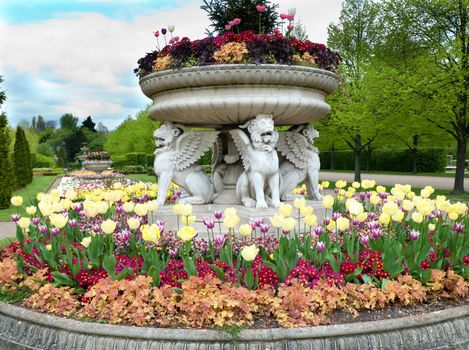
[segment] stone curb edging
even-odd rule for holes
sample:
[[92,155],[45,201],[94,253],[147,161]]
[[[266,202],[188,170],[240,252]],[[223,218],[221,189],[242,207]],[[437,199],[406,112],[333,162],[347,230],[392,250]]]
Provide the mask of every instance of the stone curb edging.
[[[124,349],[130,341],[139,345],[138,349],[191,349],[190,344],[194,344],[194,349],[235,349],[237,345],[244,344],[242,349],[300,349],[304,348],[325,349],[358,349],[362,348],[379,349],[398,349],[405,345],[406,349],[463,349],[469,345],[469,305],[432,312],[427,314],[393,319],[339,325],[286,329],[281,328],[273,329],[242,330],[234,340],[230,334],[213,330],[185,329],[173,329],[123,326],[83,322],[44,314],[4,303],[0,303],[0,349],[12,349],[5,344],[22,344],[13,349],[61,349],[60,341],[67,339],[77,346],[66,349],[98,349],[91,345],[105,340],[106,346],[99,349]],[[46,346],[34,343],[31,337],[41,339]],[[160,348],[154,344],[160,344]]]

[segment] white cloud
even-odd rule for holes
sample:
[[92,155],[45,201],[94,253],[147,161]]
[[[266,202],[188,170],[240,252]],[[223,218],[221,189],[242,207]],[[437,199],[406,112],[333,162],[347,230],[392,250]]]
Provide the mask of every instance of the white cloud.
[[[11,115],[16,109],[12,104],[22,100],[47,98],[54,92],[61,97],[61,104],[51,106],[51,111],[31,111],[31,115],[72,112],[84,117],[90,115],[107,119],[113,114],[115,121],[112,126],[119,124],[128,114],[134,114],[139,108],[129,104],[129,96],[140,96],[141,108],[144,107],[146,99],[139,91],[137,78],[132,79],[132,70],[136,67],[138,58],[155,48],[155,39],[151,33],[173,23],[176,27],[175,34],[181,37],[186,36],[194,39],[203,37],[209,23],[205,12],[199,8],[200,2],[192,1],[181,7],[159,10],[141,14],[128,21],[109,18],[101,14],[85,12],[66,13],[59,18],[24,24],[12,24],[0,23],[0,72],[15,71],[19,73],[14,78],[37,79],[34,91],[35,96],[16,96],[10,98],[7,107],[13,111],[8,114],[17,121],[26,115]],[[306,27],[312,41],[326,42],[328,23],[338,19],[341,1],[337,0],[279,0],[281,12],[290,7],[297,7],[297,16]],[[4,76],[6,84],[9,76]]]

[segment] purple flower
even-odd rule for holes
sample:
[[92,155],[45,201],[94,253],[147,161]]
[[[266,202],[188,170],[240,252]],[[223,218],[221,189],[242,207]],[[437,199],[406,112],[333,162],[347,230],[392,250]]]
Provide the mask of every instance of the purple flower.
[[460,233],[464,232],[464,225],[460,223],[455,223],[451,228],[452,231],[455,232]]
[[340,216],[341,218],[341,213],[339,212],[334,212],[332,216],[332,218],[335,222]]
[[380,238],[382,234],[381,235],[381,230],[378,228],[373,228],[372,231],[372,235],[374,239],[376,239]]
[[94,233],[99,233],[100,231],[100,226],[96,224],[92,226],[92,229]]
[[214,238],[214,245],[220,247],[225,243],[226,237],[225,235],[216,235]]
[[20,215],[18,214],[15,214],[11,215],[11,220],[14,222],[18,222],[20,218]]
[[121,206],[117,206],[116,208],[116,212],[119,216],[120,215],[123,213],[123,207]]
[[48,230],[48,229],[45,225],[41,225],[37,228],[39,228],[39,232],[42,234],[46,234]]
[[165,221],[163,220],[156,220],[155,223],[158,227],[160,231],[161,235],[162,234],[164,233],[165,225]]
[[316,226],[313,231],[314,231],[314,234],[319,237],[324,231],[323,227],[319,226]]
[[73,228],[77,227],[77,221],[74,219],[73,219],[69,221],[69,225],[72,229]]
[[162,28],[161,31],[161,32],[164,36],[167,32],[167,29],[166,28]]
[[175,258],[177,257],[178,253],[178,249],[176,248],[174,249],[170,249],[169,252],[170,257]]
[[118,235],[119,239],[123,241],[123,242],[127,242],[130,238],[130,231],[126,229],[123,230],[118,233]]
[[410,233],[410,238],[415,241],[416,240],[419,238],[420,234],[420,232],[415,230],[411,230]]
[[320,254],[321,253],[325,251],[325,243],[321,241],[318,241],[317,244],[317,250]]
[[367,195],[367,193],[363,192],[362,191],[359,195],[359,199],[362,201],[364,201],[366,199]]
[[365,235],[365,236],[360,237],[360,243],[363,245],[367,245],[369,242],[369,236]]
[[266,233],[270,230],[270,226],[267,224],[262,223],[261,225],[260,223],[260,232],[265,234]]
[[58,236],[60,233],[60,229],[56,227],[50,229],[50,233],[54,236]]
[[215,218],[219,220],[220,219],[222,218],[223,214],[221,211],[215,211],[214,214]]
[[40,224],[40,218],[36,217],[32,219],[33,226],[34,225],[36,226]]
[[206,218],[202,218],[204,219],[202,220],[204,224],[207,228],[208,229],[213,229],[215,225],[214,221],[210,218],[208,217],[204,217]]

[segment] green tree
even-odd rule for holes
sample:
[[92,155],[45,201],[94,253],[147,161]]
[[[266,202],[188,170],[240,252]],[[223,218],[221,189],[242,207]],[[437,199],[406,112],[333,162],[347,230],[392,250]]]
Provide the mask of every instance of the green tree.
[[[5,112],[2,111],[0,115],[0,209],[8,208],[10,204],[10,200],[12,192],[12,180],[14,179],[14,175],[11,162],[9,148],[10,150],[10,137],[7,117]],[[0,89],[0,109],[6,98],[6,95],[4,91]],[[0,75],[0,84],[3,80]]]
[[92,120],[91,116],[88,116],[82,123],[82,128],[86,128],[91,131],[93,132],[97,132],[95,128],[96,125]]
[[137,152],[152,154],[155,149],[153,134],[154,130],[161,124],[149,118],[149,105],[145,110],[139,111],[134,119],[130,117],[123,121],[114,131],[110,133],[103,148],[110,154],[113,159],[124,156],[128,153]]
[[[209,14],[208,15],[213,31],[207,30],[208,34],[221,34],[227,31],[225,27],[229,22],[236,18],[241,20],[240,24],[230,30],[239,31],[252,30],[258,34],[260,26],[262,33],[271,33],[278,25],[277,5],[265,0],[204,0],[204,4],[200,7]],[[265,11],[260,15],[256,8],[256,4],[265,6]]]
[[20,188],[24,187],[32,181],[32,162],[30,150],[26,137],[24,130],[18,125],[16,132],[15,142],[14,147],[14,169],[16,181],[16,187]]
[[[453,137],[456,142],[457,162],[453,193],[464,193],[464,173],[467,143],[469,139],[468,97],[469,89],[469,0],[388,0],[384,3],[387,15],[386,23],[406,29],[418,53],[421,64],[412,65],[412,69],[404,72],[408,78],[406,88],[408,93],[420,98],[424,98],[426,102],[432,104],[437,112],[420,116]],[[402,57],[401,52],[397,49],[388,51],[392,57]]]
[[36,125],[35,127],[37,132],[39,133],[46,129],[46,123],[44,119],[40,114],[37,118]]
[[65,113],[67,114],[62,115],[60,119],[60,127],[61,129],[76,130],[77,128],[78,123],[79,119],[80,118],[76,117],[69,113]]
[[338,90],[329,100],[333,111],[328,118],[323,121],[324,127],[333,131],[354,151],[355,169],[355,181],[361,181],[361,152],[377,140],[381,129],[381,121],[383,117],[375,106],[369,103],[368,98],[373,86],[366,85],[364,78],[370,63],[374,48],[379,39],[381,29],[379,6],[375,2],[368,0],[346,0],[343,4],[340,17],[339,24],[331,24],[328,28],[328,46],[332,49],[338,51],[342,58],[340,73],[343,79]]

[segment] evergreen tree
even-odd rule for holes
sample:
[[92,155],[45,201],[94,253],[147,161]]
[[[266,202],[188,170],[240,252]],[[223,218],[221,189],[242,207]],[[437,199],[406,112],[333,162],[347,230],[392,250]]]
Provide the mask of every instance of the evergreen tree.
[[[3,111],[0,115],[0,209],[8,208],[10,204],[10,200],[12,192],[12,187],[13,171],[9,154],[10,140],[8,124],[6,115]],[[6,99],[5,92],[0,90],[0,107]],[[0,84],[3,80],[0,75]]]
[[36,125],[36,131],[38,132],[42,132],[46,127],[46,123],[44,119],[40,114],[37,118]]
[[24,131],[19,125],[16,132],[16,137],[14,147],[14,167],[16,182],[16,187],[21,188],[29,184],[32,180],[32,162],[29,145],[26,138]]
[[97,132],[96,128],[95,130],[95,125],[96,125],[92,120],[91,116],[88,116],[82,123],[82,127],[85,128],[86,128],[93,132]]

